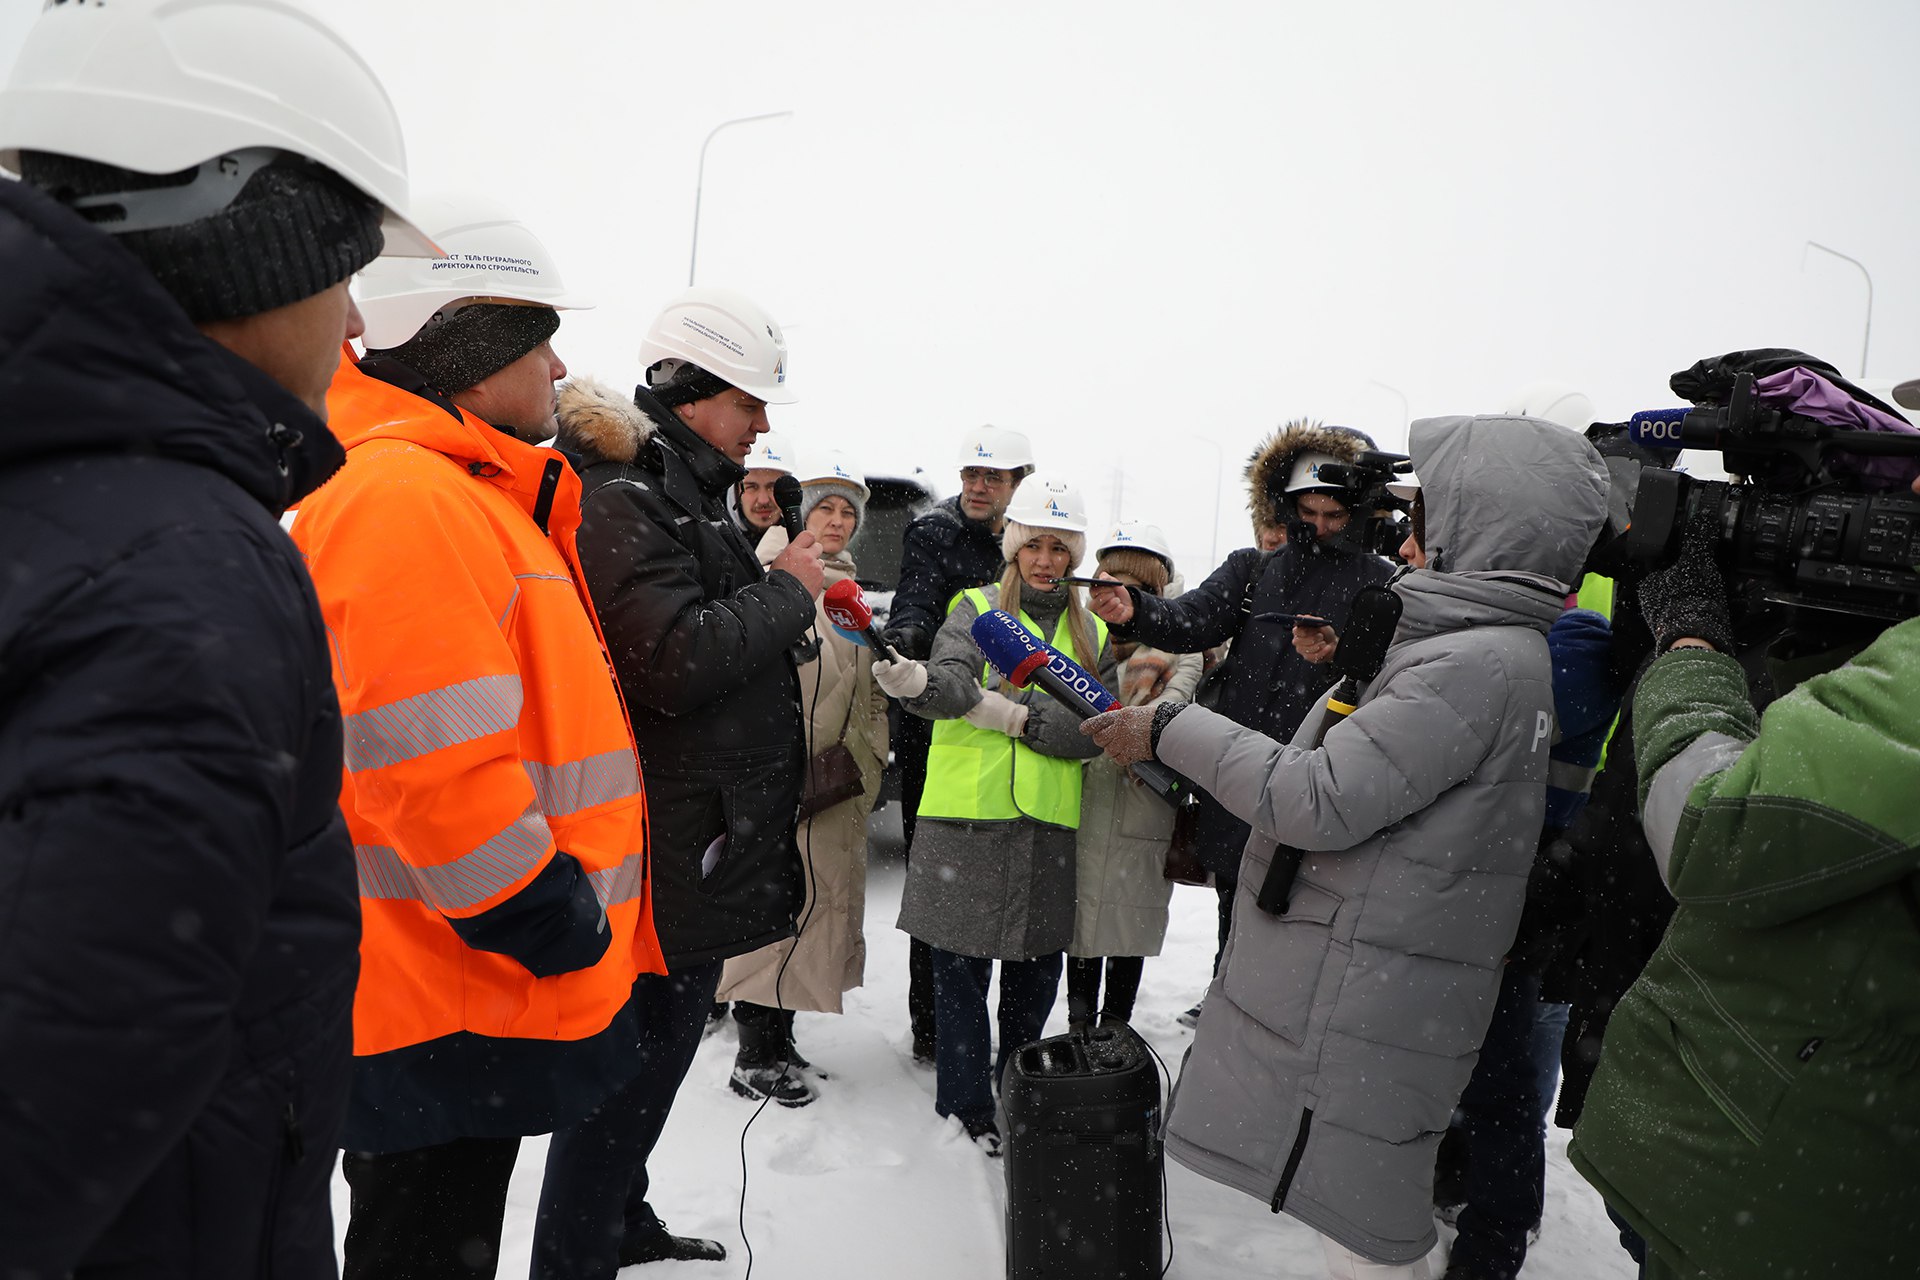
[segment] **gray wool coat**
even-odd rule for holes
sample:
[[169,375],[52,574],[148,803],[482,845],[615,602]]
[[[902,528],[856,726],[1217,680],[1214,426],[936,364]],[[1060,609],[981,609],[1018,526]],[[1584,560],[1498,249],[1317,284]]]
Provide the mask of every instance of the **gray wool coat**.
[[[1029,959],[1064,950],[1073,935],[1076,899],[1076,832],[1026,819],[965,822],[921,816],[918,820],[897,927],[930,945],[962,955],[1000,959]],[[1016,690],[1004,685],[997,671],[981,681],[985,661],[969,630],[979,612],[962,596],[936,635],[928,663],[929,684],[920,696],[901,705],[925,719],[960,719],[980,701],[983,689],[993,689],[1031,708],[1022,741],[1039,754],[1084,760],[1098,754],[1098,747],[1078,731],[1079,720],[1038,689]],[[1023,587],[1023,604],[1030,618],[1051,636],[1064,602],[1064,592],[1042,593]],[[1103,645],[1096,674],[1111,690],[1116,682],[1110,641]],[[997,604],[997,585],[981,588]]]
[[[1265,1200],[1367,1258],[1396,1265],[1424,1257],[1437,1241],[1430,1203],[1435,1150],[1473,1067],[1496,1000],[1504,955],[1515,936],[1541,820],[1554,714],[1546,635],[1604,517],[1607,481],[1600,459],[1583,438],[1553,424],[1513,418],[1446,418],[1413,423],[1409,448],[1424,485],[1429,566],[1396,581],[1405,612],[1385,663],[1351,715],[1314,750],[1279,743],[1198,707],[1184,710],[1163,730],[1157,754],[1250,824],[1230,940],[1169,1108],[1167,1153],[1197,1172]],[[1255,902],[1277,843],[1305,849],[1288,915],[1269,916]],[[1297,742],[1311,742],[1325,708],[1303,723]]]

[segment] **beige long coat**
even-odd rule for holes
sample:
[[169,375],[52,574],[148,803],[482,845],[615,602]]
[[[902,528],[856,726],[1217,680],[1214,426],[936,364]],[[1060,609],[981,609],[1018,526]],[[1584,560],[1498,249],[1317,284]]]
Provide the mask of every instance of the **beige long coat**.
[[[817,604],[815,630],[821,641],[820,657],[799,669],[805,715],[814,754],[843,739],[859,764],[866,792],[801,822],[796,838],[807,869],[807,896],[799,936],[726,961],[716,999],[806,1011],[841,1013],[843,992],[862,985],[865,956],[863,925],[867,843],[866,820],[877,795],[888,746],[887,700],[871,677],[871,651],[840,636]],[[824,561],[827,585],[855,574],[853,562],[843,556]],[[781,964],[792,951],[783,974]]]

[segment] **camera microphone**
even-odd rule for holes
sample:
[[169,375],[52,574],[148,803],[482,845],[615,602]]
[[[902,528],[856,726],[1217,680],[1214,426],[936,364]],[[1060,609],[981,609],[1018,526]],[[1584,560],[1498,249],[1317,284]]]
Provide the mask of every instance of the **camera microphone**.
[[797,539],[804,527],[801,517],[801,507],[803,499],[803,489],[801,483],[791,475],[781,474],[772,485],[774,499],[781,512],[781,522],[791,540]]
[[1626,424],[1626,434],[1633,443],[1652,450],[1674,452],[1689,447],[1683,427],[1686,417],[1694,411],[1689,407],[1675,407],[1666,409],[1646,410],[1634,413]]
[[[1032,634],[1013,615],[993,609],[977,617],[971,627],[972,637],[986,659],[1017,689],[1036,685],[1082,721],[1121,707],[1121,702],[1094,677],[1065,655]],[[1190,784],[1156,761],[1148,760],[1131,765],[1134,774],[1164,802],[1177,809],[1191,798]]]
[[822,599],[826,614],[835,629],[848,638],[871,649],[877,659],[886,659],[892,656],[892,651],[875,626],[872,612],[858,583],[849,577],[834,583],[826,589]]

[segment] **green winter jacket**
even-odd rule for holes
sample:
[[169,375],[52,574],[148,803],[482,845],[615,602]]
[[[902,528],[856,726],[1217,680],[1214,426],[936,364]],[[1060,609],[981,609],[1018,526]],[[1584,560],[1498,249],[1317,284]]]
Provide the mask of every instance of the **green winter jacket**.
[[1668,1274],[1731,1280],[1920,1276],[1920,798],[1920,619],[1894,626],[1846,666],[1806,682],[1755,721],[1738,663],[1710,650],[1682,650],[1658,659],[1643,678],[1634,709],[1644,828],[1679,908],[1659,949],[1612,1017],[1596,1077],[1569,1152],[1574,1164],[1648,1241]]

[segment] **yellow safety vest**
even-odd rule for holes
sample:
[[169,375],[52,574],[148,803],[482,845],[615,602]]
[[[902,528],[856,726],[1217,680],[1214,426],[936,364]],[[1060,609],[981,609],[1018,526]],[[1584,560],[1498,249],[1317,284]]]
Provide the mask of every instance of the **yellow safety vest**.
[[[960,718],[936,722],[930,745],[925,786],[918,812],[920,817],[972,821],[1012,821],[1023,817],[1045,824],[1070,829],[1079,827],[1083,760],[1045,756],[1003,733],[978,728]],[[1088,665],[1075,651],[1064,611],[1050,643],[1075,662]],[[949,604],[948,613],[963,596],[982,614],[993,608],[984,592],[974,587],[956,595]],[[1033,635],[1042,636],[1039,626],[1022,609],[1018,619]],[[1094,617],[1096,647],[1105,647],[1106,625]],[[993,669],[986,664],[981,675],[983,684]]]
[[[1589,573],[1582,579],[1576,598],[1576,607],[1595,611],[1612,620],[1615,595],[1615,580],[1609,577]],[[1594,774],[1605,767],[1613,736],[1619,725],[1619,713],[1615,715],[1594,770]]]

